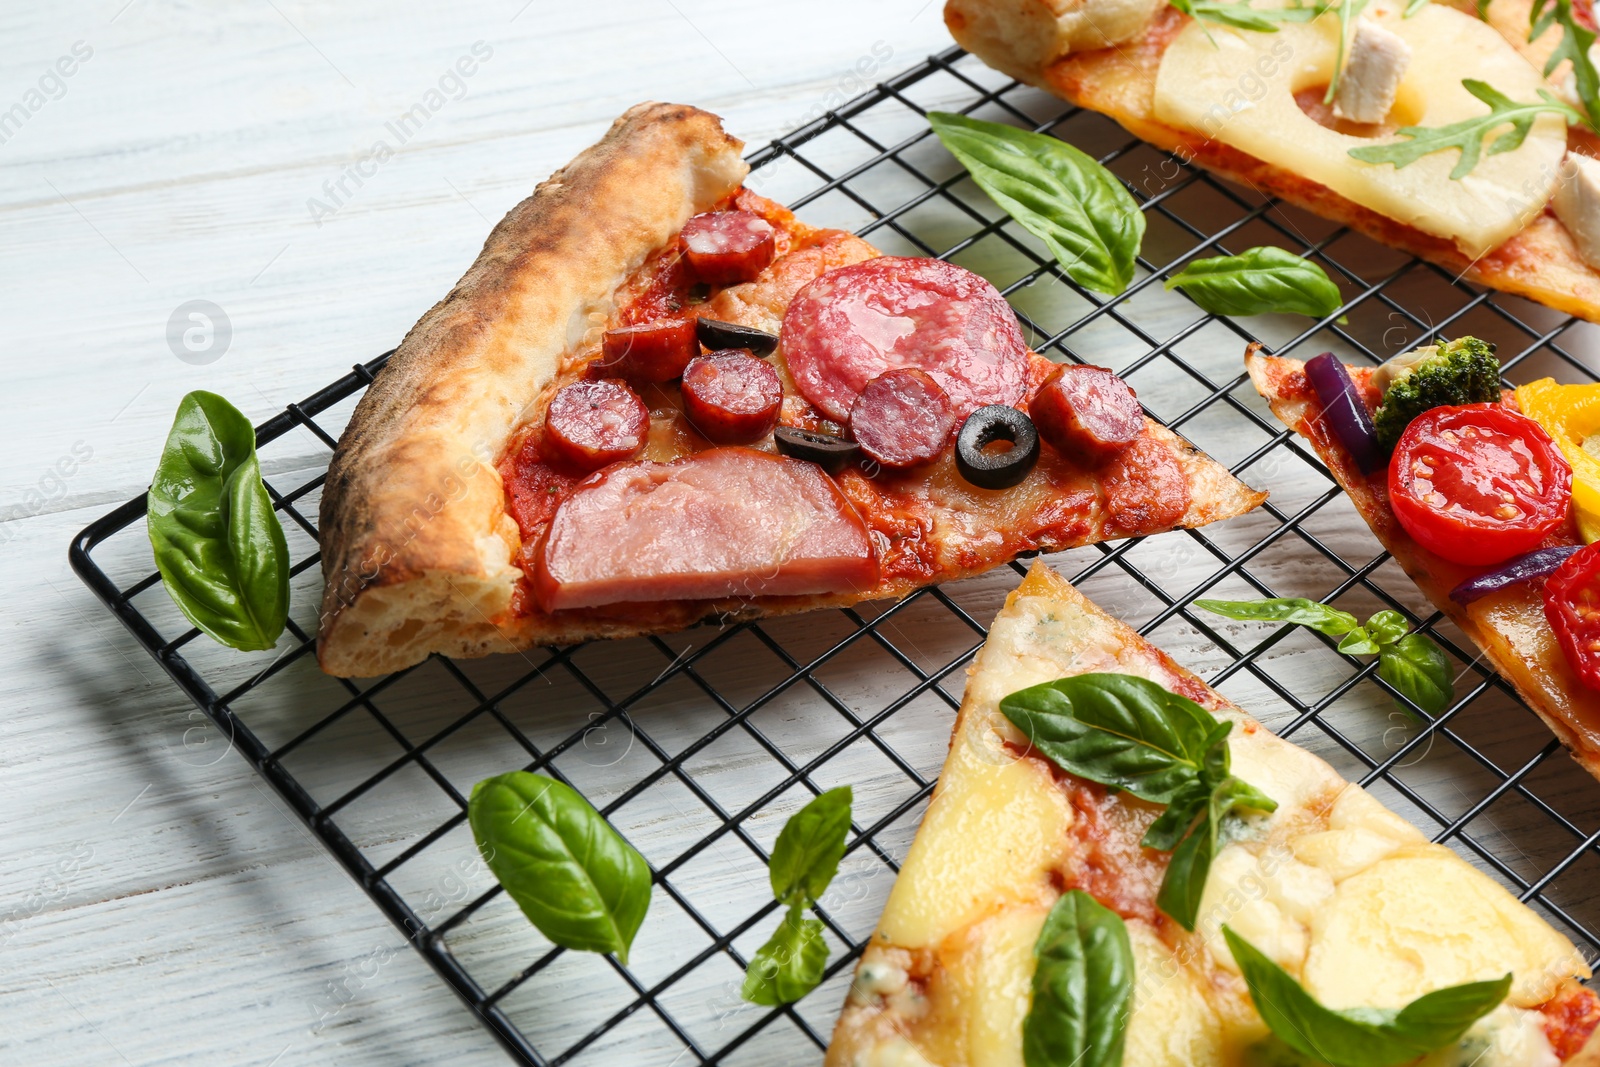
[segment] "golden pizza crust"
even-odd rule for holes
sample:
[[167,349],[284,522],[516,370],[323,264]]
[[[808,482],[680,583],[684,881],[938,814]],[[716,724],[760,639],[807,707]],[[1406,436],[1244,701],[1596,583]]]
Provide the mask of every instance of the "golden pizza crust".
[[[1236,971],[1218,955],[1224,921],[1307,981],[1352,1006],[1415,996],[1418,981],[1435,987],[1462,979],[1455,972],[1515,971],[1506,1019],[1538,1031],[1539,1006],[1584,994],[1575,980],[1590,972],[1569,942],[1498,885],[1394,815],[1320,759],[1269,732],[1126,625],[1108,616],[1043,563],[1037,563],[997,616],[971,669],[944,768],[836,1025],[826,1057],[827,1067],[951,1067],[1020,1062],[1020,1025],[1029,1005],[1033,937],[1063,887],[1087,889],[1124,918],[1135,949],[1135,1002],[1124,1062],[1129,1067],[1234,1067],[1260,1061],[1254,1048],[1267,1034]],[[1136,844],[1157,808],[1100,791],[1097,808],[1075,793],[1070,777],[1053,773],[997,711],[999,699],[1021,687],[1094,670],[1139,675],[1189,697],[1232,723],[1232,771],[1278,800],[1279,810],[1218,853],[1192,935],[1148,906],[1166,866]],[[1569,1064],[1592,1063],[1600,1044],[1593,1036]],[[1300,931],[1299,963],[1292,937],[1272,937],[1272,930]],[[1421,920],[1413,923],[1386,910],[1393,906]],[[1327,962],[1342,955],[1330,982]],[[1377,921],[1350,925],[1352,913]]]
[[[1045,89],[1077,105],[1107,115],[1141,139],[1219,175],[1294,204],[1486,286],[1520,295],[1567,313],[1600,323],[1600,273],[1583,262],[1567,229],[1547,210],[1511,239],[1475,262],[1461,252],[1452,241],[1425,233],[1358,205],[1324,186],[1201,135],[1157,121],[1153,106],[1156,78],[1165,48],[1190,19],[1167,5],[1160,8],[1139,37],[1111,47],[1075,52],[1058,49],[1046,60],[1013,44],[1023,25],[1015,21],[1010,34],[983,30],[985,20],[1005,20],[1012,4],[988,0],[949,0],[945,9],[947,25],[958,42],[993,67]],[[1531,61],[1541,65],[1555,42],[1554,29],[1530,44],[1525,38],[1529,0],[1496,0],[1490,7],[1492,24]]]
[[335,675],[373,675],[418,661],[432,650],[476,656],[518,646],[489,620],[507,611],[522,573],[511,560],[519,541],[495,467],[524,411],[559,370],[561,358],[595,313],[608,314],[615,289],[694,214],[708,209],[738,188],[747,172],[739,141],[724,133],[716,116],[692,107],[656,103],[637,106],[618,119],[601,141],[542,184],[495,227],[476,261],[448,296],[420,319],[363,397],[341,439],[322,494],[320,536],[326,585],[319,632],[319,663]]
[[1343,453],[1307,421],[1308,401],[1303,398],[1303,362],[1261,355],[1259,344],[1248,348],[1245,361],[1253,384],[1281,422],[1308,439],[1383,546],[1434,605],[1449,617],[1483,650],[1486,659],[1510,683],[1584,768],[1600,779],[1600,694],[1580,682],[1555,642],[1544,616],[1539,591],[1527,583],[1461,607],[1448,597],[1451,588],[1482,570],[1453,564],[1420,547],[1401,527],[1384,497],[1373,491]]

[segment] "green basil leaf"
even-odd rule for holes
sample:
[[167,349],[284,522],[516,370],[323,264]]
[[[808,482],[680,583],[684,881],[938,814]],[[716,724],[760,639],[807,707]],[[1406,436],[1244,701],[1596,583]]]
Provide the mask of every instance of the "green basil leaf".
[[851,823],[852,789],[843,785],[819,795],[789,819],[779,834],[769,861],[769,876],[775,898],[786,904],[814,902],[819,899],[835,875],[844,852]]
[[1235,619],[1250,621],[1280,621],[1304,626],[1330,636],[1340,636],[1357,628],[1356,616],[1305,598],[1272,598],[1254,601],[1227,601],[1204,599],[1194,601],[1194,607]]
[[1088,673],[1030,687],[1002,698],[999,709],[1027,737],[1031,745],[1065,771],[1157,803],[1167,803],[1199,776],[1208,747],[1213,743],[1213,731],[1232,725],[1219,723],[1207,710],[1147,679],[1122,674]]
[[1135,962],[1124,920],[1082,890],[1072,890],[1062,895],[1048,914],[1035,945],[1036,964],[1032,984],[1032,1004],[1023,1024],[1023,1060],[1026,1067],[1121,1067],[1126,1033],[1132,1011]]
[[1122,182],[1093,158],[1057,138],[945,112],[929,112],[930,127],[983,191],[1024,228],[1042,240],[1068,276],[1086,288],[1113,295],[1122,293],[1134,277],[1135,263],[1145,229],[1144,216]]
[[1380,651],[1380,645],[1365,627],[1357,627],[1342,638],[1337,646],[1337,651],[1350,655],[1360,655],[1375,654]]
[[1196,827],[1178,845],[1173,851],[1156,900],[1157,907],[1191,933],[1196,925],[1207,874],[1216,851],[1218,821],[1211,816],[1215,803],[1214,794],[1208,800],[1206,812]]
[[468,807],[469,822],[480,851],[493,874],[534,926],[552,942],[566,948],[615,954],[624,963],[651,901],[651,874],[646,861],[575,790],[557,780],[518,770],[481,781],[473,788]]
[[255,450],[255,432],[248,419],[221,396],[196,390],[182,399],[149,490],[147,529],[163,584],[183,615],[196,627],[224,645],[243,650],[261,650],[273,648],[288,618],[290,560],[284,534],[261,478]]
[[823,936],[823,925],[820,920],[803,918],[801,905],[791,907],[770,939],[757,951],[748,964],[740,995],[746,1000],[762,1006],[775,1006],[799,1001],[820,983],[830,950]]
[[1236,255],[1194,260],[1165,282],[1166,289],[1180,288],[1206,312],[1217,315],[1246,316],[1268,313],[1296,313],[1319,319],[1335,312],[1344,302],[1339,290],[1320,267],[1306,259],[1277,247],[1255,247]]
[[1378,663],[1378,675],[1416,705],[1431,715],[1437,715],[1451,705],[1454,699],[1453,678],[1449,660],[1441,648],[1424,634],[1412,633],[1383,648]]
[[1386,646],[1394,644],[1409,630],[1409,624],[1401,613],[1391,610],[1384,610],[1378,612],[1369,618],[1365,626],[1373,641],[1379,646]]
[[1173,851],[1189,833],[1196,819],[1208,810],[1214,785],[1203,779],[1197,779],[1178,793],[1147,830],[1141,841],[1142,847],[1160,851]]
[[1255,1007],[1274,1034],[1297,1052],[1333,1067],[1396,1067],[1454,1043],[1479,1019],[1503,1001],[1513,981],[1511,973],[1498,980],[1452,986],[1423,996],[1398,1011],[1371,1009],[1338,1011],[1324,1007],[1275,962],[1224,925],[1223,934],[1245,978]]

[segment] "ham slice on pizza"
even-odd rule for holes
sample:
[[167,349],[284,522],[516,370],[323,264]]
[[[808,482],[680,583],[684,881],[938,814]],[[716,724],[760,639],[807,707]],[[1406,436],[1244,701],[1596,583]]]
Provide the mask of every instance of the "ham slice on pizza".
[[[827,1054],[827,1067],[1052,1067],[1074,1063],[1136,1067],[1312,1067],[1325,1062],[1450,1067],[1546,1067],[1596,1063],[1600,998],[1579,983],[1590,972],[1573,944],[1492,880],[1422,834],[1317,757],[1274,735],[1130,629],[1106,615],[1040,562],[996,617],[970,673],[946,763],[854,980]],[[1185,774],[1215,796],[1247,800],[1184,809]],[[1189,848],[1172,833],[1148,847],[1169,821],[1179,830],[1198,817]],[[1212,757],[1190,766],[1186,734]],[[1168,894],[1181,874],[1190,884]]]
[[705,618],[748,618],[903,596],[924,585],[980,572],[1026,553],[1205,524],[1250,510],[1264,498],[1169,431],[1145,418],[1128,386],[1102,368],[1058,365],[1028,350],[1012,309],[985,279],[943,260],[886,257],[848,232],[813,228],[741,186],[748,167],[714,115],[688,107],[649,103],[630,110],[594,145],[507,214],[458,285],[412,329],[360,402],[335,452],[320,505],[325,589],[318,660],[330,674],[367,676],[408,666],[435,652],[461,656],[682,628]]

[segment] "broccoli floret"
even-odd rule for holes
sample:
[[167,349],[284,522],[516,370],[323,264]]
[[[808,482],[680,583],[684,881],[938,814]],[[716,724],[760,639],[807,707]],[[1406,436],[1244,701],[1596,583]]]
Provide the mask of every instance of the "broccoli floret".
[[1381,386],[1387,380],[1383,400],[1373,416],[1377,439],[1386,453],[1392,451],[1404,431],[1417,416],[1438,406],[1493,402],[1501,399],[1500,366],[1491,343],[1470,336],[1440,343],[1431,349],[1423,348],[1385,364],[1377,378]]

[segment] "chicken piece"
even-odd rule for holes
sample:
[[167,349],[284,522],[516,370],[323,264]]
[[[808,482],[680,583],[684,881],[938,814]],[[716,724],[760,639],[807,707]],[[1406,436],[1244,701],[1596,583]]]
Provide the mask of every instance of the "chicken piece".
[[1574,240],[1579,256],[1592,267],[1600,270],[1600,161],[1569,152],[1559,170],[1559,180],[1552,199],[1552,206],[1558,219],[1564,224]]
[[1382,123],[1392,107],[1412,54],[1411,48],[1403,39],[1374,20],[1363,18],[1358,20],[1349,49],[1349,58],[1341,78],[1333,110],[1338,117],[1357,123],[1374,124]]

